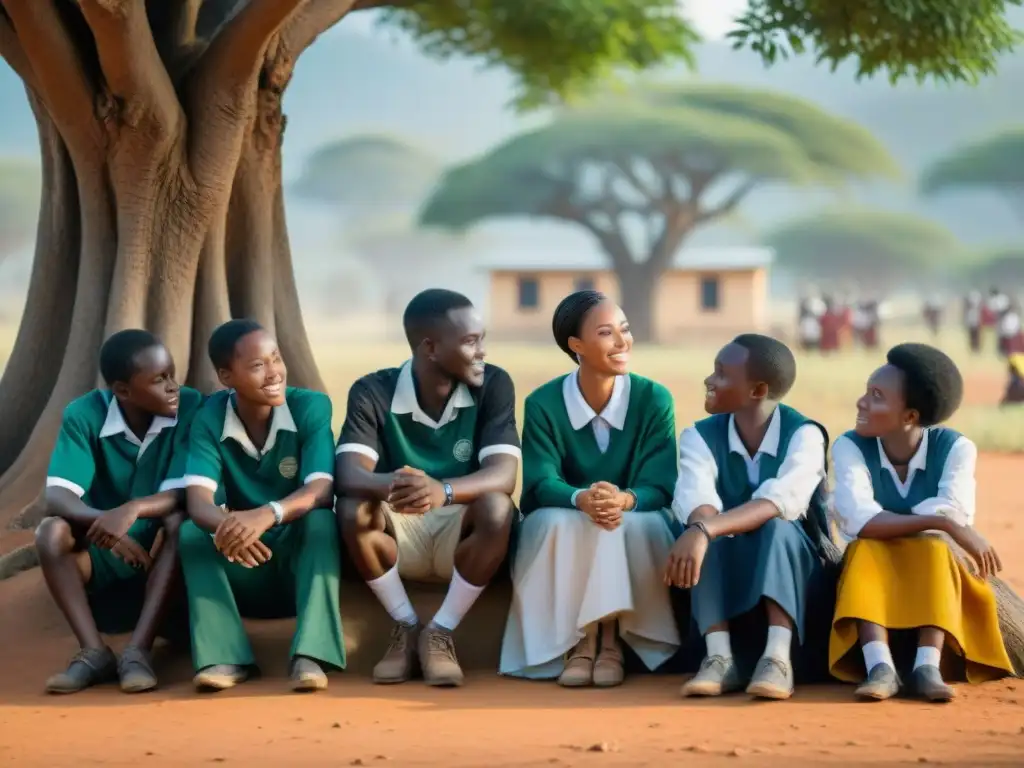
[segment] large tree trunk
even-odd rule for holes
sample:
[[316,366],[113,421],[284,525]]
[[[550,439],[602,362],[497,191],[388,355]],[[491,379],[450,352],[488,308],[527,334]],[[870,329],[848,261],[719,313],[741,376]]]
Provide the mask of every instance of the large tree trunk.
[[635,341],[643,343],[657,342],[656,317],[657,281],[663,271],[654,269],[649,262],[635,263],[616,269],[620,288],[620,304],[629,322],[630,328]]
[[[161,336],[176,359],[179,378],[209,392],[218,385],[205,353],[211,329],[231,317],[251,316],[278,333],[289,368],[289,384],[323,389],[305,334],[288,248],[281,183],[282,96],[299,53],[354,5],[352,0],[170,0],[149,6],[134,0],[0,0],[0,53],[24,80],[39,125],[43,181],[36,259],[19,336],[0,382],[0,422],[5,425],[0,453],[0,525],[33,526],[42,514],[39,500],[52,445],[66,404],[98,384],[97,350],[107,334],[128,327],[146,327]],[[196,27],[200,16],[209,36],[202,37]]]

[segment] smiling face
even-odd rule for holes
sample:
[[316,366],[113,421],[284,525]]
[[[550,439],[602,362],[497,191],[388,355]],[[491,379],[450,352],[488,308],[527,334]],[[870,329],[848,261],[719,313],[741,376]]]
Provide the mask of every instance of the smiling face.
[[704,380],[706,390],[704,406],[707,413],[714,414],[733,413],[742,409],[755,400],[763,399],[767,393],[767,386],[762,383],[753,382],[749,379],[747,367],[749,352],[745,347],[735,343],[729,343],[719,352],[714,363],[714,372]]
[[633,339],[628,320],[620,307],[609,299],[593,306],[587,313],[582,321],[578,336],[571,337],[568,343],[570,348],[587,368],[595,372],[610,375],[622,375],[628,373]]
[[219,379],[224,386],[235,390],[239,398],[254,404],[276,406],[284,404],[287,378],[287,369],[279,351],[276,339],[263,329],[252,332],[240,338],[236,343],[230,367],[218,371]]
[[178,411],[180,386],[175,379],[175,364],[169,352],[163,345],[155,345],[139,351],[133,358],[134,372],[128,382],[115,382],[111,390],[121,402],[131,405],[146,413],[169,418],[175,417]]
[[865,393],[856,402],[857,412],[855,430],[858,435],[865,437],[882,437],[917,425],[919,418],[916,410],[907,409],[904,393],[904,375],[898,368],[887,364],[876,370],[868,380]]
[[428,353],[435,364],[450,377],[469,386],[478,387],[483,384],[485,366],[486,350],[484,342],[486,333],[482,318],[476,307],[464,307],[448,312],[446,321],[438,324],[437,330],[425,342]]

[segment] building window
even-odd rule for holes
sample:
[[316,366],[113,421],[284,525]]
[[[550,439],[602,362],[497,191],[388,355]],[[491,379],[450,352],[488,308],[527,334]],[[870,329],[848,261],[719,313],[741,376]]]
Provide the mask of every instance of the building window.
[[719,308],[720,297],[719,292],[719,280],[717,276],[706,276],[701,278],[700,287],[700,298],[701,310],[706,312],[717,311]]
[[591,291],[595,289],[595,282],[593,278],[588,276],[583,276],[575,278],[575,291]]
[[521,309],[536,309],[539,305],[539,285],[536,278],[528,277],[520,277],[518,281],[518,307]]

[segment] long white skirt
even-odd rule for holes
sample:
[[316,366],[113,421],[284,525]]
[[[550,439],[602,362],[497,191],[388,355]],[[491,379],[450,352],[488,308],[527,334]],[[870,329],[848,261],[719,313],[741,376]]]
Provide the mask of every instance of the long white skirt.
[[626,512],[621,526],[612,532],[601,529],[579,510],[548,508],[535,511],[523,521],[512,571],[514,596],[504,636],[499,672],[504,675],[542,679],[556,678],[563,671],[565,654],[585,636],[585,627],[613,616],[618,618],[621,639],[634,650],[648,669],[654,670],[673,656],[681,642],[662,574],[674,540],[665,513]]

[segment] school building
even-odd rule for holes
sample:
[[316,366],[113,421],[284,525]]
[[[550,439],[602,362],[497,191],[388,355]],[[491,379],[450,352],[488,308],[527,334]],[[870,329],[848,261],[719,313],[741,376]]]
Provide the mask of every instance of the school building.
[[[677,342],[708,334],[716,336],[752,331],[767,331],[769,323],[769,271],[773,258],[771,249],[760,247],[707,247],[682,249],[659,280],[654,299],[654,328],[657,341],[663,343]],[[597,289],[619,300],[620,295],[617,277],[603,254],[571,251],[564,253],[532,253],[521,258],[506,256],[485,264],[487,278],[488,335],[497,339],[524,341],[549,340],[552,315],[559,301],[574,290]]]

